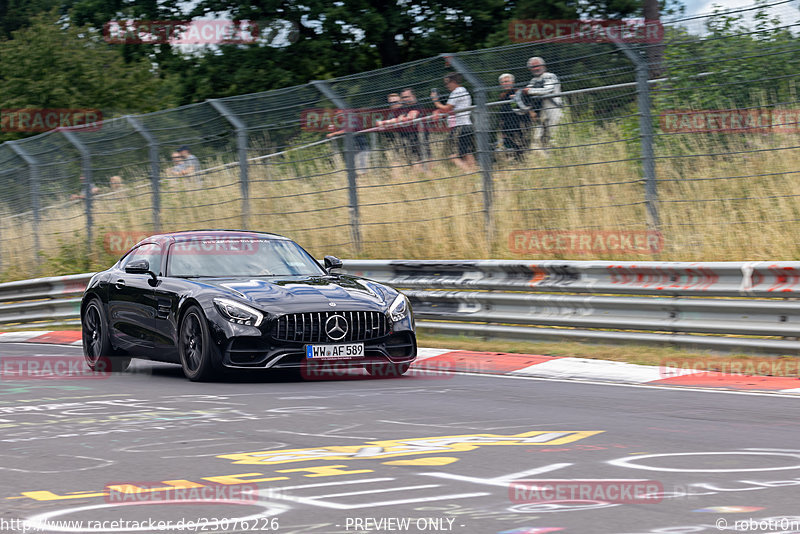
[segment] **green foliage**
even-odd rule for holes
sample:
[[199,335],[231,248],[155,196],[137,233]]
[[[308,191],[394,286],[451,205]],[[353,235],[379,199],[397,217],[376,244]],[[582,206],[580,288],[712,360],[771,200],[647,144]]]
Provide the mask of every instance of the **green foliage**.
[[[139,60],[126,63],[120,54],[102,40],[98,32],[87,26],[81,27],[63,24],[54,12],[33,17],[30,26],[14,31],[11,39],[0,40],[0,108],[99,108],[105,117],[154,110],[172,105],[174,101],[170,95],[163,92],[161,82],[148,61]],[[22,137],[18,134],[5,133],[0,140]]]
[[800,58],[797,54],[797,39],[788,29],[782,28],[780,19],[770,17],[764,7],[766,0],[759,0],[755,3],[762,7],[754,13],[754,23],[750,24],[743,13],[721,14],[709,18],[706,24],[708,34],[701,39],[688,33],[685,28],[672,28],[667,32],[664,62],[668,67],[669,91],[658,93],[653,103],[660,109],[730,109],[746,107],[756,101],[789,102],[794,100],[793,76],[800,70]]
[[0,40],[10,38],[13,32],[30,25],[31,19],[37,15],[45,12],[49,12],[61,4],[58,0],[4,0],[0,2]]

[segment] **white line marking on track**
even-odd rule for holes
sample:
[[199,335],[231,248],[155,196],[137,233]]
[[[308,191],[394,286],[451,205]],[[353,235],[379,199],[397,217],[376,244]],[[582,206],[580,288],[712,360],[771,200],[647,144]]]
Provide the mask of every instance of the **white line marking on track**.
[[635,384],[594,381],[583,379],[568,379],[546,378],[530,376],[488,374],[484,373],[469,373],[453,371],[450,374],[465,376],[479,376],[488,378],[525,380],[579,384],[650,389],[668,390],[673,392],[680,391],[690,391],[707,393],[728,394],[756,396],[765,396],[800,399],[800,395],[786,392],[792,390],[760,391],[748,391],[720,389],[672,385],[672,386],[652,384]]

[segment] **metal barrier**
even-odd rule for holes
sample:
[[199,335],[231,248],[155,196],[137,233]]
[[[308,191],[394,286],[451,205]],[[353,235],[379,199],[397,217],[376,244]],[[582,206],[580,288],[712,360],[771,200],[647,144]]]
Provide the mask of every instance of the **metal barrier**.
[[[535,340],[571,339],[576,340],[673,344],[703,348],[784,354],[800,354],[800,342],[795,340],[800,328],[800,262],[718,262],[714,263],[561,261],[529,262],[495,260],[455,261],[345,260],[343,272],[369,278],[404,289],[412,302],[418,327],[425,331],[457,335]],[[92,273],[0,284],[0,326],[43,326],[78,322],[79,298]]]
[[800,302],[793,300],[800,296],[800,262],[714,262],[710,263],[563,261],[525,262],[496,260],[474,261],[397,261],[349,260],[344,263],[348,272],[403,288],[411,300],[419,328],[441,334],[532,340],[571,340],[671,344],[729,351],[800,354],[800,342],[793,339],[800,331]]
[[94,273],[87,273],[57,277],[50,277],[4,283],[0,284],[0,325],[5,328],[33,327],[37,328],[64,325],[77,325],[80,321],[79,309],[81,297],[89,280]]

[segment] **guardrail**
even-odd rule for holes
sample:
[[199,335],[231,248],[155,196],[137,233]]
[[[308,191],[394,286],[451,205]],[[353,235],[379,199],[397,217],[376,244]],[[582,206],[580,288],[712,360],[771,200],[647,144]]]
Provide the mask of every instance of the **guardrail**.
[[37,328],[64,325],[78,325],[80,321],[79,309],[81,297],[89,280],[94,273],[60,276],[10,282],[0,284],[0,326],[7,328],[33,327]]
[[348,272],[403,288],[411,300],[419,328],[442,334],[533,340],[570,340],[670,344],[720,350],[782,354],[800,354],[800,313],[800,283],[800,262],[638,262],[560,261],[529,262],[496,260],[474,261],[398,261],[351,260],[344,262]]
[[[345,260],[343,272],[363,276],[402,288],[412,302],[418,327],[425,331],[470,336],[541,340],[575,339],[593,341],[673,344],[713,349],[780,354],[800,354],[800,272],[800,262],[635,262],[558,261],[530,262],[494,260],[459,261]],[[5,328],[36,327],[79,323],[79,299],[92,273],[0,284],[0,324]]]

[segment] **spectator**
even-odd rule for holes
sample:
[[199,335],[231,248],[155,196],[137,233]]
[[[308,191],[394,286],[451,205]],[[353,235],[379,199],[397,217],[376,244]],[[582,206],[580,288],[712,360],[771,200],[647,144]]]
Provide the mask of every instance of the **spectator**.
[[537,132],[536,136],[542,147],[546,147],[549,143],[552,133],[552,129],[561,121],[563,101],[560,96],[553,96],[561,93],[561,85],[557,76],[553,73],[547,71],[544,60],[540,57],[531,57],[526,63],[533,76],[524,91],[525,95],[532,97],[530,109],[537,127]]
[[123,185],[121,176],[115,175],[116,176],[111,176],[109,180],[110,189],[113,191],[118,191],[122,189],[122,185]]
[[171,160],[173,164],[171,168],[167,170],[167,176],[179,176],[183,174],[184,167],[183,166],[183,159],[180,152],[176,151],[171,154]]
[[76,194],[72,194],[70,197],[71,200],[78,200],[85,199],[88,191],[90,191],[92,196],[96,195],[100,191],[98,187],[92,184],[88,185],[85,177],[82,174],[79,178],[80,186],[80,192]]
[[397,109],[397,116],[391,119],[376,121],[379,127],[398,126],[401,144],[409,161],[415,164],[422,162],[425,158],[423,146],[423,138],[427,139],[427,133],[421,121],[412,122],[422,116],[422,110],[417,101],[413,89],[407,87],[399,95],[402,107]]
[[[388,107],[387,120],[378,122],[378,126],[396,125],[398,117],[403,114],[403,106],[400,95],[397,93],[392,93],[387,96]],[[386,132],[384,135],[393,148],[398,148],[402,142],[399,130],[392,129],[392,131]]]
[[182,175],[189,175],[194,174],[200,171],[200,163],[197,157],[191,153],[189,146],[183,145],[178,150],[182,159],[181,165],[183,166],[182,171],[183,169]]
[[369,162],[369,143],[366,135],[348,125],[349,117],[348,113],[343,110],[337,110],[335,116],[343,125],[342,129],[336,130],[333,123],[328,127],[330,131],[326,136],[328,138],[334,138],[342,135],[349,131],[353,132],[353,138],[355,154],[354,162],[356,173],[360,175],[364,173],[368,166]]
[[499,76],[499,82],[503,90],[500,95],[499,99],[504,102],[500,107],[499,123],[500,122],[499,142],[502,149],[512,152],[515,159],[521,162],[524,158],[524,152],[527,147],[527,138],[526,134],[530,127],[531,120],[529,115],[526,111],[519,109],[517,102],[517,91],[514,87],[515,78],[512,74],[506,73]]
[[425,159],[423,151],[423,138],[427,133],[421,121],[413,122],[422,116],[422,111],[412,88],[404,88],[400,95],[403,106],[402,110],[402,114],[398,119],[405,124],[401,127],[401,135],[407,156],[412,163],[417,163],[421,162]]
[[396,116],[396,112],[402,107],[402,103],[400,95],[397,93],[391,93],[387,96],[387,100],[389,105],[389,109],[392,110],[392,117]]
[[463,79],[459,73],[451,72],[444,77],[444,84],[450,92],[446,105],[441,103],[437,92],[431,92],[431,98],[438,112],[448,113],[448,125],[450,129],[452,142],[454,146],[454,153],[449,156],[459,168],[466,172],[472,172],[476,169],[474,153],[475,149],[474,133],[469,110],[462,111],[472,106],[472,98],[466,89],[461,84]]

